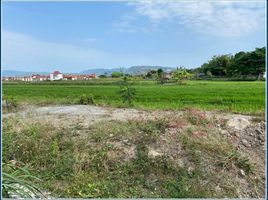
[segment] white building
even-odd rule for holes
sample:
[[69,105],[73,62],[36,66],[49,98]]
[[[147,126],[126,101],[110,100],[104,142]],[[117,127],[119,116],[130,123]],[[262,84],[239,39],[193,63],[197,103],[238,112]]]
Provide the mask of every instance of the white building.
[[58,71],[54,71],[54,72],[50,74],[50,79],[51,81],[58,80],[62,80],[63,78],[63,74]]

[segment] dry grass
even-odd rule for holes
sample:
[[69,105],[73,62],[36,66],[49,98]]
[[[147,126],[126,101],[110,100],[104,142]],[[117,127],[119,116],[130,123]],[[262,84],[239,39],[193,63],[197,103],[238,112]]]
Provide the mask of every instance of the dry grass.
[[[87,126],[75,121],[67,127],[56,126],[40,121],[28,122],[16,117],[10,117],[3,121],[3,162],[13,159],[26,163],[33,174],[44,181],[38,186],[52,192],[53,196],[62,197],[80,197],[84,198],[95,197],[166,197],[187,197],[191,198],[200,197],[238,197],[239,182],[234,178],[238,170],[242,169],[248,174],[252,173],[254,169],[249,159],[237,151],[227,138],[221,135],[216,126],[217,122],[199,110],[189,110],[182,116],[171,116],[154,120],[121,122],[117,121],[103,121]],[[149,157],[150,152],[158,152]]]

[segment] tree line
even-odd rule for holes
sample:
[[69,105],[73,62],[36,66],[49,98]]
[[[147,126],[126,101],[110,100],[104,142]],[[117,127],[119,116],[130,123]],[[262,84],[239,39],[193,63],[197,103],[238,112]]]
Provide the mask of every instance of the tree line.
[[[146,79],[153,79],[157,80],[161,84],[165,83],[167,80],[172,79],[179,83],[184,79],[195,78],[205,79],[210,78],[218,78],[244,79],[248,79],[258,80],[262,79],[265,71],[265,63],[266,47],[257,48],[253,51],[245,52],[246,51],[241,51],[233,55],[232,54],[216,55],[212,57],[209,61],[203,64],[199,67],[192,69],[188,69],[185,67],[181,66],[169,73],[170,76],[160,68],[156,70],[149,70],[146,74],[138,75],[134,75],[132,76],[137,76],[142,77]],[[111,77],[115,78],[119,78],[125,76],[130,77],[133,75],[123,73],[123,68],[118,72],[112,72]],[[105,75],[101,75],[100,78],[104,78],[108,76]]]
[[247,52],[242,51],[235,54],[236,55],[229,54],[214,56],[207,62],[202,65],[201,67],[191,70],[192,72],[202,74],[209,77],[215,76],[226,77],[242,77],[253,76],[259,79],[261,75],[265,72],[265,57],[266,47],[257,48],[253,51]]

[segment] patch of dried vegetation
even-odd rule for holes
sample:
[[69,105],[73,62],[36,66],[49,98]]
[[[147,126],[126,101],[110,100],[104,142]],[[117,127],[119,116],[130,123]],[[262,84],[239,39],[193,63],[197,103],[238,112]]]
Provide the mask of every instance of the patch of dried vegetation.
[[[15,159],[25,163],[31,168],[33,173],[45,181],[39,184],[47,190],[51,191],[54,196],[65,197],[192,197],[242,197],[259,198],[264,197],[264,163],[259,166],[255,160],[264,154],[263,143],[251,142],[251,138],[261,138],[264,142],[264,122],[260,120],[251,120],[249,126],[242,130],[238,130],[228,126],[229,116],[225,116],[209,113],[194,109],[190,109],[180,113],[176,112],[153,113],[151,117],[147,117],[148,113],[142,111],[134,113],[135,118],[121,116],[117,111],[103,119],[94,123],[85,123],[85,118],[68,118],[68,127],[63,123],[54,123],[34,117],[26,119],[19,116],[11,116],[3,120],[3,157],[4,161]],[[243,138],[249,141],[252,146],[246,146],[241,142]]]

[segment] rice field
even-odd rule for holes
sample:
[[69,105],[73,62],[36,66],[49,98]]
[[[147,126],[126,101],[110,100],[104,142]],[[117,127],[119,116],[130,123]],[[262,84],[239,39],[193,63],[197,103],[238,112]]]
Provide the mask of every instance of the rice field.
[[[170,83],[162,85],[157,84],[153,81],[147,81],[135,80],[133,86],[136,90],[136,94],[134,104],[134,108],[151,109],[159,109],[170,110],[187,108],[192,107],[205,110],[216,110],[243,113],[256,113],[265,111],[265,82],[261,82],[257,81],[253,82],[217,81],[188,81],[186,85],[178,85]],[[92,95],[94,99],[94,103],[98,105],[113,106],[118,107],[122,106],[122,102],[117,92],[119,89],[118,80],[94,80],[90,81],[78,81],[30,83],[3,83],[3,99],[13,99],[19,103],[25,103],[42,105],[57,104],[77,104],[82,95]]]

